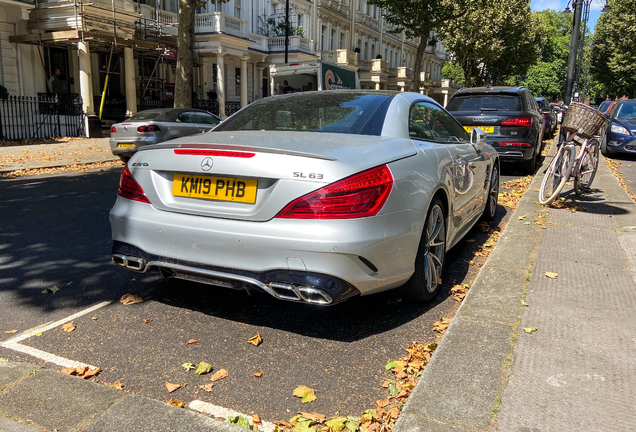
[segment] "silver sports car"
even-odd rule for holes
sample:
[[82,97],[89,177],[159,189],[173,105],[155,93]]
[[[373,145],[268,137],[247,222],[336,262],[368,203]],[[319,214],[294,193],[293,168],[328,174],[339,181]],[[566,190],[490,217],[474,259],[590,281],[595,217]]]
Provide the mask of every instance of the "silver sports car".
[[480,218],[493,220],[497,205],[499,182],[497,152],[485,142],[485,134],[475,128],[470,136],[436,101],[416,93],[353,90],[312,92],[277,96],[259,100],[232,116],[211,132],[139,149],[122,172],[117,200],[110,214],[113,236],[112,259],[116,264],[141,273],[157,269],[163,276],[185,279],[227,288],[265,292],[279,299],[325,305],[334,304],[349,298],[401,287],[409,298],[422,301],[433,299],[440,287],[446,252],[458,242]]
[[141,147],[181,137],[209,131],[217,126],[221,122],[220,118],[206,111],[194,109],[168,108],[164,109],[153,109],[141,111],[120,123],[114,124],[111,128],[110,148],[113,154],[121,158],[125,163]]

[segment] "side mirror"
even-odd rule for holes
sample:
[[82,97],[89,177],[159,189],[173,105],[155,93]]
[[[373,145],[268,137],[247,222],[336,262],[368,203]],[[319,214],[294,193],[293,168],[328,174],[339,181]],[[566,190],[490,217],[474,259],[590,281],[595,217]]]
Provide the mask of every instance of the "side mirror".
[[475,128],[473,128],[471,133],[470,142],[479,149],[485,145],[487,136],[485,132],[484,133],[481,129]]

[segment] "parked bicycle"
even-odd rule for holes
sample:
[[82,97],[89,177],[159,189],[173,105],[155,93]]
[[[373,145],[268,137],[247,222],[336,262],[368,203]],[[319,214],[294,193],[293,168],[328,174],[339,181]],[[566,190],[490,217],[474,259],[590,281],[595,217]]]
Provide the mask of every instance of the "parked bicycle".
[[[557,199],[566,183],[572,176],[574,179],[574,189],[576,194],[580,195],[591,190],[591,185],[598,167],[600,144],[600,137],[596,134],[605,122],[605,116],[596,110],[583,104],[574,102],[570,104],[560,127],[567,132],[566,139],[560,146],[555,156],[546,171],[540,190],[539,200],[541,204],[549,204]],[[578,156],[576,148],[581,147]]]

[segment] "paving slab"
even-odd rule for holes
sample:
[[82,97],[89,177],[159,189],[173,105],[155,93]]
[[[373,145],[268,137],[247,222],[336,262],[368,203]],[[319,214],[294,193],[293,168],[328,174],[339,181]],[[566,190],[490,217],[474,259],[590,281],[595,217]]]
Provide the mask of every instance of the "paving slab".
[[176,431],[199,432],[245,432],[245,429],[222,421],[218,421],[182,408],[172,407],[163,402],[139,396],[129,395],[115,404],[109,409],[94,419],[83,432],[172,432]]
[[513,334],[513,326],[483,321],[457,316],[453,320],[444,337],[443,343],[439,346],[404,408],[399,420],[399,432],[413,432],[418,430],[418,424],[425,419],[434,420],[438,423],[477,429],[485,429],[491,422],[501,381],[505,360],[510,350],[510,340]]
[[27,363],[6,362],[2,361],[4,362],[0,362],[0,389],[17,380],[23,377],[28,375],[31,370],[36,370],[41,368],[39,366]]
[[124,397],[126,393],[92,382],[51,370],[42,370],[24,379],[0,393],[0,412],[9,416],[25,420],[31,420],[33,424],[51,430],[56,429],[60,432],[75,430],[84,422],[105,410],[119,399]]
[[0,431],[5,432],[41,432],[41,430],[33,427],[22,424],[8,418],[0,416]]

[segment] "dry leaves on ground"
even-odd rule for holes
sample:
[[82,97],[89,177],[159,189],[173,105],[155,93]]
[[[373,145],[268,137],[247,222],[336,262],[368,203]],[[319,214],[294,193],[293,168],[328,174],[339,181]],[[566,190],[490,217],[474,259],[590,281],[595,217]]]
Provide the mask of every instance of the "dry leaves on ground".
[[256,372],[258,373],[254,373],[253,376],[259,378],[263,375],[263,372]]
[[75,368],[62,368],[61,372],[69,375],[73,375],[83,379],[88,379],[93,377],[98,374],[102,369],[98,367],[94,369],[91,369],[87,366],[79,366]]
[[257,333],[257,334],[249,339],[248,339],[247,343],[249,343],[255,346],[259,346],[263,341],[262,337],[261,337],[260,333]]
[[[624,178],[622,174],[618,171],[618,167],[622,164],[621,163],[609,158],[604,158],[607,164],[610,169],[620,182],[621,186],[625,189],[632,199],[636,201],[636,196],[627,186]],[[628,165],[629,168],[632,165]]]
[[524,328],[524,330],[526,333],[532,333],[538,330],[537,329],[536,327],[528,327]]
[[175,384],[167,382],[166,381],[165,385],[169,393],[171,393],[182,387],[180,384]]
[[261,422],[260,416],[258,414],[254,414],[252,418],[252,423],[255,425],[259,425]]
[[293,396],[300,398],[302,403],[308,403],[314,401],[316,398],[314,390],[304,385],[299,385],[293,392]]
[[199,341],[195,339],[191,339],[189,340],[188,340],[187,344],[194,344],[198,342]]
[[8,330],[3,332],[6,334],[13,334],[19,331],[16,329],[13,330]]
[[229,372],[227,370],[223,369],[221,369],[211,376],[211,381],[213,382],[226,378],[228,375],[229,377]]
[[184,402],[181,401],[172,397],[171,397],[169,401],[167,403],[168,405],[176,407],[182,407],[182,409],[185,405]]
[[214,385],[214,383],[208,383],[210,384],[202,385],[201,384],[200,388],[208,392],[211,392]]
[[573,212],[580,211],[585,211],[585,208],[581,206],[575,202],[571,199],[560,198],[559,200],[554,201],[547,206],[557,209],[568,209]]
[[558,273],[550,272],[545,272],[545,276],[552,279],[557,279],[558,277]]
[[462,302],[467,293],[470,287],[470,285],[466,284],[461,284],[463,285],[458,284],[458,285],[453,286],[450,291],[454,296],[454,300]]
[[118,380],[113,383],[104,383],[104,385],[105,385],[112,388],[122,390],[124,386],[124,384],[119,380]]
[[516,208],[521,197],[525,193],[533,179],[533,176],[527,176],[521,178],[502,183],[502,189],[499,194],[499,204],[512,209]]
[[448,324],[449,326],[451,320],[448,318],[442,317],[439,321],[435,322],[433,326],[433,331],[440,333],[444,333],[448,327]]
[[83,164],[74,164],[61,167],[34,169],[21,169],[6,173],[0,173],[0,178],[15,178],[23,176],[50,174],[62,172],[68,172],[72,171],[87,172],[90,170],[97,170],[102,171],[105,169],[119,166],[121,168],[124,164],[120,161],[105,161],[107,162],[102,162]]
[[123,295],[120,299],[120,303],[124,304],[125,305],[130,305],[143,302],[142,298],[138,296],[133,294],[128,293]]
[[153,321],[151,318],[145,318],[147,319],[143,319],[144,324],[145,323],[149,323]]
[[204,362],[200,362],[195,372],[195,374],[202,375],[206,374],[212,371],[212,365],[208,363]]
[[61,326],[62,330],[65,332],[71,332],[75,330],[76,328],[73,322],[69,322]]

